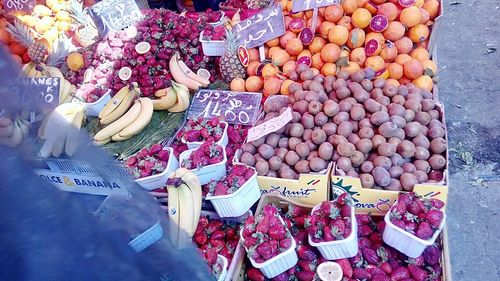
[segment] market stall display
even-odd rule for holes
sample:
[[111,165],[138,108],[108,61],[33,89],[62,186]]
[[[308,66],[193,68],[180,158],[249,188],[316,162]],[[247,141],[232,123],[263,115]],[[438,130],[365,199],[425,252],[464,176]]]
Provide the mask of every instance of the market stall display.
[[[45,1],[35,6],[32,11],[1,11],[0,39],[22,66],[20,76],[47,85],[59,96],[39,108],[28,107],[22,112],[0,111],[0,144],[16,147],[32,137],[38,160],[45,161],[46,171],[99,177],[90,163],[73,161],[72,156],[83,147],[82,134],[117,159],[107,171],[119,180],[130,179],[157,198],[170,222],[162,235],[167,235],[174,246],[196,245],[216,280],[447,280],[448,267],[445,222],[445,208],[447,193],[448,140],[443,108],[437,96],[438,67],[433,58],[432,38],[437,37],[437,20],[442,11],[438,0],[316,1],[314,7],[289,1],[225,1],[219,5],[222,11],[176,12],[164,9],[142,9],[140,19],[127,18],[125,28],[104,31],[89,11],[95,3],[75,1]],[[13,87],[22,80],[12,79]]]

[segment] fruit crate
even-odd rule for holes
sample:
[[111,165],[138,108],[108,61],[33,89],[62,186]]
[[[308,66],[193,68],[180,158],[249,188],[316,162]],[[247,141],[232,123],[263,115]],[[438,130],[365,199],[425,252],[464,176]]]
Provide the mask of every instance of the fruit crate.
[[[443,230],[435,242],[442,247],[442,253],[440,261],[442,271],[442,281],[452,281],[452,276],[450,260],[448,238],[446,224],[443,228]],[[263,207],[268,204],[273,204],[278,207],[282,207],[286,205],[291,204],[305,208],[311,209],[312,206],[305,204],[300,203],[289,198],[277,195],[264,195],[259,202],[256,210],[256,214],[260,213]],[[236,255],[232,262],[237,262],[237,267],[235,271],[230,276],[228,273],[228,280],[238,281],[242,281],[247,280],[244,278],[245,274],[246,265],[245,255],[241,256],[239,261],[235,261]],[[368,212],[362,212],[356,208],[356,214],[366,213]]]
[[207,40],[203,38],[203,32],[201,32],[200,35],[199,40],[202,44],[203,51],[204,55],[209,56],[221,56],[225,53],[224,52],[225,41],[221,40]]

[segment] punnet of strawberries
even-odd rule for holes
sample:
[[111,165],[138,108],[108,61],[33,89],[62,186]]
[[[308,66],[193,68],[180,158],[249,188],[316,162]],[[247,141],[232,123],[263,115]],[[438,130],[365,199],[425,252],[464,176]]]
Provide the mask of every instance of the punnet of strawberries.
[[206,25],[204,29],[202,34],[202,38],[205,40],[219,41],[223,41],[226,33],[226,30],[224,26],[220,25],[213,27],[215,26],[210,25]]
[[231,194],[235,192],[244,185],[250,178],[256,174],[255,170],[245,165],[234,165],[228,170],[228,174],[219,181],[212,180],[206,185],[204,185],[204,189],[208,189],[208,190],[212,196],[219,196]]
[[281,220],[278,210],[274,205],[268,205],[263,208],[262,213],[256,216],[250,216],[245,220],[242,233],[243,237],[243,244],[247,251],[247,255],[257,263],[262,263],[275,257],[287,250],[292,246],[292,240],[291,233]]
[[223,122],[223,118],[219,116],[219,117],[204,118],[200,118],[196,117],[188,120],[185,127],[183,131],[183,139],[188,142],[192,142],[213,141],[217,142],[223,137],[224,131],[227,123]]
[[352,232],[352,200],[348,194],[349,193],[342,193],[335,201],[325,201],[321,203],[320,207],[309,216],[306,222],[306,227],[313,242],[318,243],[323,242],[327,242],[346,239]]
[[407,232],[408,232],[423,240],[429,240],[439,228],[443,220],[443,211],[441,210],[444,206],[444,202],[438,199],[424,199],[412,192],[407,193],[401,193],[396,202],[391,208],[389,213],[391,223]]
[[170,155],[168,150],[164,149],[162,145],[158,144],[154,144],[149,148],[144,148],[135,154],[131,156],[125,161],[125,165],[132,174],[136,179],[150,176],[158,174],[162,172],[166,169]]
[[194,169],[198,169],[206,166],[219,163],[224,160],[224,150],[222,146],[217,144],[213,141],[206,141],[199,147],[191,153],[187,159],[183,159],[180,166],[190,170]]
[[210,255],[212,261],[217,254],[221,255],[227,258],[229,264],[230,264],[238,244],[240,238],[239,231],[240,224],[235,222],[225,221],[218,219],[210,218],[207,216],[201,215],[197,228],[193,237],[194,241],[200,249],[202,251]]
[[223,265],[219,262],[218,257],[217,251],[213,248],[209,248],[204,251],[200,251],[200,253],[203,258],[206,262],[212,274],[218,279],[219,277],[222,273],[223,269]]

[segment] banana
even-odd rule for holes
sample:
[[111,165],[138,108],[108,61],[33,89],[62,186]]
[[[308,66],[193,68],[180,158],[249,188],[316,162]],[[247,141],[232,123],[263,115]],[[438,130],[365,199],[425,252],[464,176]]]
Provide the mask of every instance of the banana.
[[13,132],[11,136],[6,138],[0,138],[0,145],[5,145],[11,147],[16,147],[22,143],[23,138],[21,129],[15,121],[14,123],[14,127]]
[[99,142],[103,141],[108,138],[109,138],[118,133],[122,130],[129,125],[134,122],[141,112],[141,104],[137,100],[130,109],[122,116],[117,120],[107,126],[101,130],[94,136],[94,140]]
[[79,141],[79,134],[82,123],[85,116],[85,114],[84,110],[77,112],[73,117],[70,124],[68,124],[68,126],[64,150],[66,155],[71,156],[75,153],[78,147]]
[[154,110],[166,110],[174,106],[177,101],[177,95],[172,87],[169,87],[165,89],[166,94],[160,98],[152,100]]
[[188,88],[185,85],[176,83],[177,82],[172,81],[172,86],[177,96],[177,102],[175,105],[168,109],[169,112],[181,112],[186,110],[189,108],[190,100],[190,96]]
[[176,172],[182,180],[188,187],[191,191],[192,195],[192,200],[194,208],[193,221],[193,231],[195,231],[197,227],[201,212],[202,198],[202,189],[201,184],[198,177],[192,172],[187,169],[183,168],[179,168]]
[[94,139],[93,144],[97,146],[102,146],[110,142],[111,140],[111,138],[107,138],[101,141],[95,141]]
[[18,121],[19,126],[22,132],[23,138],[24,139],[28,137],[29,135],[30,123],[28,121],[21,118],[19,118]]
[[186,85],[189,89],[196,90],[198,90],[203,85],[201,83],[188,77],[180,68],[178,62],[179,54],[175,53],[172,57],[169,62],[169,67],[173,77],[176,82]]
[[98,117],[101,119],[108,115],[115,110],[116,110],[123,100],[129,93],[130,91],[129,86],[123,86],[117,93],[114,97],[110,99],[99,113]]
[[114,135],[111,138],[112,141],[123,141],[131,138],[132,136],[127,137],[123,137],[119,134],[121,133],[118,133]]
[[14,125],[15,124],[11,123],[10,124],[4,127],[0,127],[0,137],[4,138],[8,138],[11,137],[14,131]]
[[65,79],[61,79],[61,81],[59,93],[59,104],[65,103],[66,99],[67,101],[68,96],[70,96],[71,86],[70,82]]
[[0,127],[5,127],[10,125],[11,123],[12,125],[12,120],[8,117],[0,117]]
[[45,140],[45,130],[48,120],[50,116],[49,114],[42,122],[38,130],[38,138]]
[[150,122],[154,111],[153,106],[153,101],[149,98],[141,98],[137,101],[141,104],[141,111],[139,115],[135,120],[122,130],[119,133],[121,137],[131,137],[136,135],[140,133]]
[[198,75],[191,70],[182,60],[177,60],[178,65],[182,72],[191,79],[192,79],[200,83],[203,87],[207,87],[210,83],[211,82],[207,79]]
[[168,205],[169,227],[169,232],[171,241],[174,246],[178,246],[179,236],[179,227],[180,211],[179,204],[180,206],[179,197],[179,193],[178,188],[172,185],[167,185],[168,195]]
[[[179,199],[181,210],[181,215],[179,221],[179,228],[185,232],[189,238],[194,235],[195,229],[193,226],[195,212],[194,208],[193,195],[190,188],[183,182],[178,188],[179,195]],[[181,232],[178,237],[185,234]]]
[[100,123],[104,125],[110,124],[111,123],[115,121],[125,114],[132,104],[137,95],[137,93],[134,89],[127,94],[119,104],[117,108],[113,110],[110,114],[104,116],[100,119]]

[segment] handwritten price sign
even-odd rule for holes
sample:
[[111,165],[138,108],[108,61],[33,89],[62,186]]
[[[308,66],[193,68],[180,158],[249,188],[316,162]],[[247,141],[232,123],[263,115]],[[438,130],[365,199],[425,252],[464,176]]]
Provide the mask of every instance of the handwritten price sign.
[[196,93],[194,97],[188,113],[188,118],[199,117],[207,118],[209,117],[222,115],[231,124],[235,124],[252,125],[257,120],[260,110],[260,105],[262,98],[262,94],[258,93],[244,92],[237,92],[213,90],[201,90]]
[[283,127],[287,124],[292,120],[292,112],[290,107],[282,113],[282,114],[263,123],[259,125],[253,127],[249,129],[247,138],[247,142],[251,142],[269,134],[277,131]]
[[241,22],[234,27],[241,46],[247,48],[251,48],[262,45],[266,42],[282,35],[285,33],[284,18],[281,6],[278,2],[277,4],[272,5],[258,13],[248,19]]
[[3,6],[6,12],[17,11],[31,11],[34,7],[36,5],[34,0],[3,0]]
[[110,31],[117,31],[134,24],[142,18],[142,14],[137,3],[133,0],[104,0],[92,6],[89,11],[90,15],[94,21],[101,36],[105,36]]
[[292,12],[297,12],[309,10],[316,8],[327,6],[340,3],[340,0],[306,0],[302,1],[293,1],[292,8]]
[[37,78],[20,78],[14,81],[13,82],[10,87],[10,91],[16,102],[36,105],[37,107],[54,109],[59,104],[59,100],[60,78],[56,77],[41,77]]

